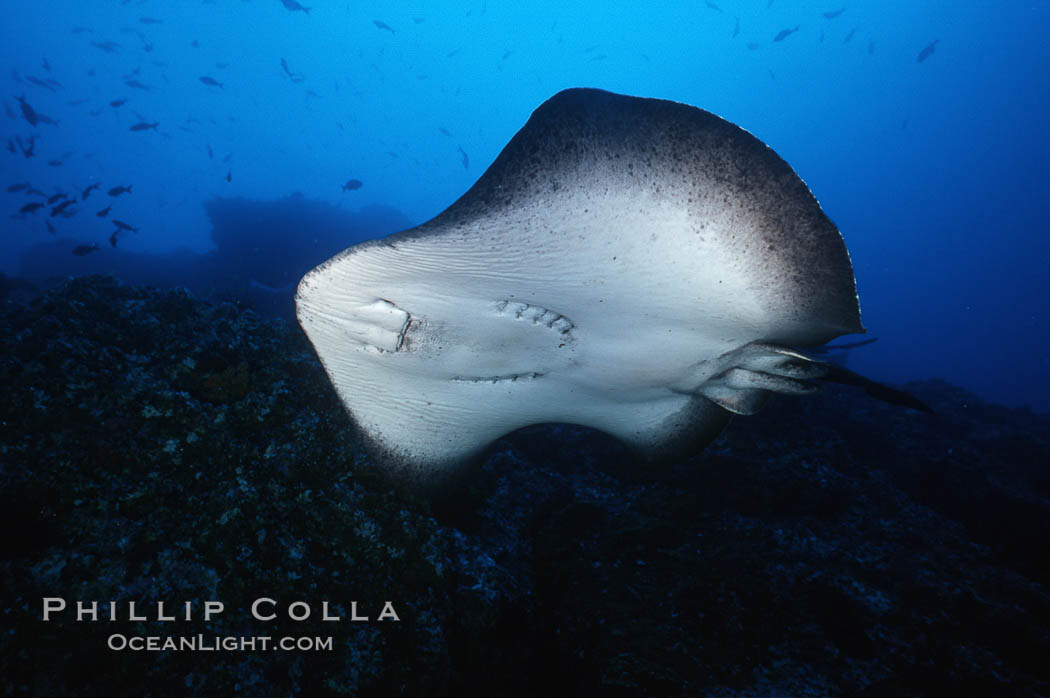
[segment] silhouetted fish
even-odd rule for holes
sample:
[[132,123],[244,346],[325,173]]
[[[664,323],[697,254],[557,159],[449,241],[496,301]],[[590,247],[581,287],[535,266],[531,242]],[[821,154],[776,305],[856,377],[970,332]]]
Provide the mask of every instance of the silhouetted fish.
[[92,45],[101,50],[108,53],[114,53],[118,51],[120,47],[118,43],[111,41],[107,41],[105,42],[91,42],[91,46]]
[[68,195],[64,193],[56,193],[47,199],[47,204],[50,205],[64,198],[67,198]]
[[83,190],[81,200],[86,200],[92,191],[100,188],[100,183],[95,182],[89,185]]
[[116,248],[118,239],[119,229],[113,231],[109,237],[109,241],[112,247]]
[[749,42],[746,47],[750,50],[755,50],[759,48],[759,43],[755,42]]
[[210,86],[216,86],[222,88],[224,85],[213,78],[209,76],[201,76],[199,79],[201,83]]
[[469,158],[466,152],[461,148],[463,147],[458,147],[458,151],[461,155],[463,165],[465,169],[469,169]]
[[363,182],[357,179],[349,179],[342,187],[342,191],[352,191],[360,189],[363,185]]
[[388,31],[392,34],[396,34],[396,31],[390,26],[384,22],[374,18],[373,22],[375,26],[379,29]]
[[854,36],[858,29],[858,27],[853,27],[847,34],[843,42],[844,44],[849,42]]
[[136,89],[140,89],[145,91],[149,91],[153,88],[136,80],[132,79],[130,80],[125,80],[125,84],[130,87]]
[[53,86],[46,81],[31,75],[26,75],[26,79],[31,83],[44,88],[52,91],[56,91],[54,86]]
[[54,226],[49,220],[45,220],[45,224],[47,229],[50,234],[54,234],[57,232]]
[[40,123],[56,125],[58,122],[45,115],[35,111],[31,105],[30,106],[23,96],[16,97],[20,105],[23,116],[27,122],[34,126]]
[[110,105],[115,108],[118,108],[127,102],[127,100],[125,99],[117,99],[119,100],[114,100],[110,102]]
[[108,192],[109,196],[115,197],[120,195],[124,193],[131,193],[132,184],[127,186],[118,186],[110,189]]
[[303,6],[295,0],[280,0],[284,7],[290,11],[301,11],[308,14],[311,9]]
[[163,20],[149,17],[142,17],[138,20],[143,24],[159,24],[163,23]]
[[122,230],[134,232],[138,232],[138,229],[122,221],[114,219],[112,221],[116,226],[118,230]]
[[740,23],[739,18],[736,18],[734,29],[731,38],[735,38],[739,35],[740,31]]
[[74,199],[69,199],[60,203],[56,206],[52,208],[50,215],[52,217],[63,215],[65,216],[72,215],[72,212],[67,214],[66,209],[77,201]]
[[108,215],[112,207],[113,206],[107,206],[107,207],[101,210],[96,213],[96,216],[100,217],[104,217]]
[[210,144],[206,144],[206,148],[208,156],[210,160],[214,157],[212,148],[211,148]]
[[936,45],[939,41],[938,39],[932,42],[925,47],[920,52],[917,57],[917,62],[921,63],[934,53]]
[[280,60],[282,68],[287,75],[293,82],[298,83],[304,81],[305,77],[301,74],[295,73],[289,68],[285,58],[282,57]]
[[228,183],[232,182],[232,171],[228,171],[227,175],[226,175],[225,179]]
[[798,31],[799,29],[799,25],[797,25],[791,29],[784,29],[779,32],[775,36],[772,41],[777,42],[781,41],[790,35]]
[[828,19],[833,19],[839,17],[843,13],[846,8],[844,7],[834,11],[824,12],[823,16]]
[[35,152],[35,142],[36,136],[31,134],[28,138],[28,142],[24,142],[20,136],[15,136],[19,149],[23,152],[24,157],[29,158],[34,156]]
[[92,244],[90,245],[79,245],[73,248],[72,254],[78,256],[84,256],[96,251],[100,248],[97,244]]
[[36,211],[45,206],[45,204],[41,202],[31,202],[21,207],[20,213],[31,213]]
[[27,182],[22,183],[18,183],[7,186],[7,191],[12,193],[24,190],[29,188],[31,185]]
[[54,159],[55,160],[50,160],[46,163],[50,166],[54,167],[58,167],[63,165],[63,161],[62,160]]
[[156,131],[159,124],[159,122],[148,123],[146,122],[140,122],[133,125],[129,128],[129,131],[143,131],[151,129]]
[[705,4],[707,7],[720,13],[724,11],[721,8],[716,4],[710,0],[705,0]]

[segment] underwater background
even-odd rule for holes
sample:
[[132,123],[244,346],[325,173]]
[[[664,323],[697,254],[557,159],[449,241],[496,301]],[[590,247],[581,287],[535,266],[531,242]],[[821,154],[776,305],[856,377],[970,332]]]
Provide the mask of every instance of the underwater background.
[[[0,552],[0,689],[4,695],[713,696],[1049,695],[1050,569],[1045,550],[1050,531],[1050,324],[1046,315],[1050,162],[1050,4],[1025,2],[712,0],[688,3],[378,3],[272,0],[50,2],[0,4],[2,135],[0,270]],[[566,425],[533,426],[500,440],[458,489],[440,496],[398,489],[363,449],[312,348],[294,320],[293,293],[302,273],[349,245],[418,225],[444,210],[476,181],[538,105],[560,90],[580,86],[686,102],[727,118],[771,146],[804,179],[844,236],[856,273],[866,337],[877,341],[832,356],[872,379],[900,386],[933,408],[929,416],[836,385],[811,398],[773,397],[762,414],[735,420],[704,452],[665,467],[645,469],[625,447],[600,433]],[[108,648],[110,634],[159,637],[332,636],[329,651],[141,652]],[[71,610],[42,622],[43,597],[120,603],[118,621],[78,621]],[[171,623],[154,617],[156,601],[194,604],[193,619]],[[274,597],[280,618],[259,623],[246,610],[259,597]],[[295,600],[311,604],[312,618],[295,622],[284,612]],[[223,600],[226,613],[206,622],[200,603]],[[149,621],[127,620],[128,601],[148,605]],[[400,622],[376,622],[384,601],[395,603]],[[322,622],[322,600],[345,621]],[[349,622],[352,601],[371,622]]]
[[[119,258],[107,240],[117,229],[119,252],[161,254],[222,252],[243,267],[251,250],[259,269],[213,270],[214,285],[260,283],[289,297],[299,274],[344,246],[423,222],[446,208],[478,178],[537,105],[564,87],[586,86],[695,104],[739,124],[775,149],[803,177],[844,236],[854,263],[865,327],[880,341],[850,355],[851,368],[882,381],[941,377],[1002,404],[1050,409],[1050,324],[1042,305],[1047,296],[1050,137],[1044,125],[1050,99],[1050,8],[1043,3],[903,2],[805,3],[763,0],[683,3],[401,3],[319,2],[307,12],[287,8],[280,0],[224,0],[172,3],[48,1],[5,4],[0,55],[5,66],[4,184],[27,183],[49,197],[101,185],[89,198],[50,217],[51,207],[19,214],[21,207],[42,197],[0,190],[3,225],[0,271],[36,281],[101,269],[147,282],[146,261]],[[200,286],[204,261],[190,257],[156,280]],[[58,124],[26,122],[18,98]],[[259,208],[282,199],[288,203],[280,223]],[[72,248],[94,244],[99,251],[73,259]],[[313,203],[334,206],[348,215],[339,219]],[[109,189],[132,186],[132,193],[109,197]],[[114,218],[138,230],[114,228]]]

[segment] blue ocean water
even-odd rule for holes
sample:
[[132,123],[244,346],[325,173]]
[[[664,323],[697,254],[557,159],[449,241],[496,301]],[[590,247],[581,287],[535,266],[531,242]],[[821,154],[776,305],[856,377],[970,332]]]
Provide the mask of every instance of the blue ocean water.
[[[768,143],[805,179],[845,238],[854,262],[865,326],[879,341],[850,353],[850,367],[882,382],[941,377],[997,402],[1050,410],[1050,323],[1046,314],[1050,143],[1045,124],[1050,98],[1050,5],[1025,2],[789,2],[785,0],[722,0],[698,3],[360,3],[316,1],[306,13],[290,0],[215,0],[211,2],[53,2],[4,4],[0,54],[5,70],[2,166],[0,272],[26,276],[30,256],[34,279],[114,264],[114,252],[192,257],[213,250],[216,200],[323,202],[357,216],[343,244],[423,222],[443,210],[472,184],[539,104],[562,88],[584,86],[690,103],[728,118]],[[63,199],[30,213],[21,207],[61,192],[79,199],[52,215]],[[250,256],[257,217],[244,217],[242,252]],[[273,274],[250,280],[267,289],[281,289],[286,279]],[[288,226],[293,245],[300,215],[293,204]],[[127,186],[132,192],[110,197],[111,189]]]

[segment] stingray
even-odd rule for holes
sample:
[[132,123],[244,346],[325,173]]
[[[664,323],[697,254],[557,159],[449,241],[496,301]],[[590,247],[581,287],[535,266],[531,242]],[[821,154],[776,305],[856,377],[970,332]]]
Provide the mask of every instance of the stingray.
[[923,409],[915,398],[799,352],[845,334],[864,333],[851,261],[842,237],[800,177],[772,149],[740,127],[691,105],[587,89],[568,89],[543,102],[475,184],[444,212],[416,228],[350,247],[307,273],[296,290],[297,317],[363,439],[378,461],[412,479],[433,483],[459,472],[501,436],[525,426],[554,422],[584,425],[608,433],[632,447],[643,461],[663,461],[694,454],[716,436],[733,414],[754,414],[772,393],[814,393],[818,378],[859,385],[876,397]]

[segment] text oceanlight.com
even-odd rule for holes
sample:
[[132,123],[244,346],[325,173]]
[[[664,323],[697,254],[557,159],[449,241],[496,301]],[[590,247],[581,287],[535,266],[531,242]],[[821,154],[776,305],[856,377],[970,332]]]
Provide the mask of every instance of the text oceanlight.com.
[[203,634],[192,636],[153,636],[127,635],[116,633],[108,636],[107,645],[111,650],[152,651],[257,651],[281,650],[286,651],[331,651],[333,647],[333,637],[284,636],[276,639],[269,636],[238,637],[234,636],[207,636]]

